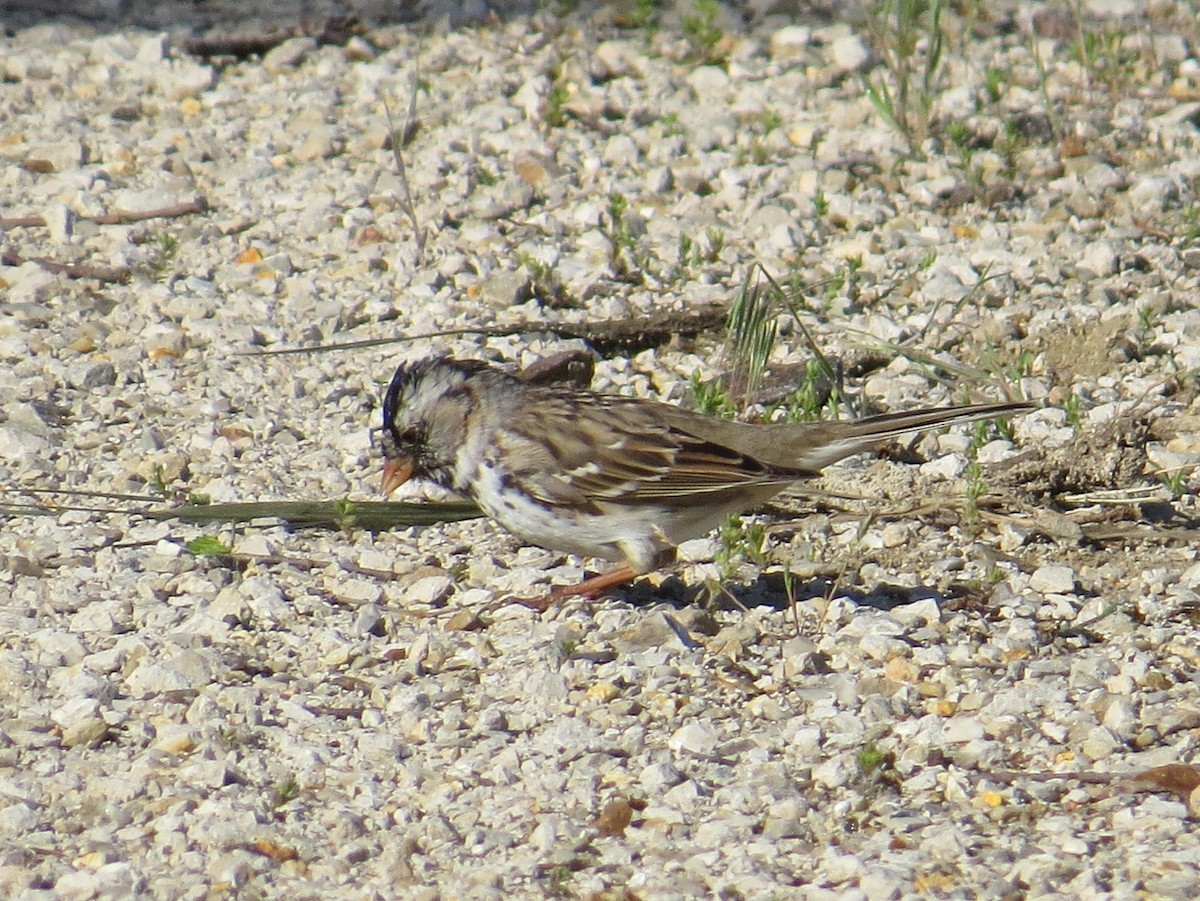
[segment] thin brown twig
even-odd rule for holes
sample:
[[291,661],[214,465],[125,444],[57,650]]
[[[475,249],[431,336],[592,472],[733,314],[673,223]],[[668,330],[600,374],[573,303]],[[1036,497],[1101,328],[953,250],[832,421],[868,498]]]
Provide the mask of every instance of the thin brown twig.
[[403,194],[401,198],[401,208],[410,221],[413,232],[415,248],[415,267],[422,264],[427,236],[426,231],[419,223],[401,148],[410,138],[415,129],[417,97],[420,82],[419,57],[419,45],[414,60],[409,105],[403,129],[398,131],[395,126],[386,95],[381,96],[388,124],[392,152]]
[[32,227],[45,226],[47,223],[43,216],[37,215],[31,215],[31,216],[0,218],[0,229],[9,229],[23,227]]
[[[208,207],[206,198],[203,196],[166,207],[141,211],[117,211],[96,216],[80,216],[81,219],[104,225],[125,224],[157,218],[174,218],[206,211]],[[9,229],[21,227],[38,227],[47,225],[46,219],[39,215],[20,217],[0,218],[0,229]]]
[[171,218],[203,212],[208,209],[206,197],[201,196],[189,201],[162,208],[143,211],[119,211],[94,217],[91,220],[101,224],[123,224],[157,218]]
[[52,273],[65,275],[69,278],[93,278],[103,282],[125,283],[131,278],[131,270],[127,267],[107,267],[85,262],[79,263],[63,263],[42,257],[38,257],[26,259],[12,250],[5,250],[0,255],[0,263],[6,266],[19,266],[27,262],[31,262]]

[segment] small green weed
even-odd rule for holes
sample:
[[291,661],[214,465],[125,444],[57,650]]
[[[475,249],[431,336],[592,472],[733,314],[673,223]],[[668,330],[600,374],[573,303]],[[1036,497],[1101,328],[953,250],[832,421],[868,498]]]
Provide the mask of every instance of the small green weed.
[[1082,432],[1082,426],[1081,411],[1082,401],[1080,397],[1077,393],[1072,393],[1066,400],[1063,405],[1064,410],[1066,414],[1068,422],[1076,433]]
[[612,272],[619,277],[626,275],[636,267],[634,256],[635,243],[632,231],[626,217],[629,206],[628,197],[618,192],[611,192],[608,197],[606,232],[610,247],[609,265]]
[[708,381],[703,380],[698,370],[692,374],[689,387],[695,409],[703,414],[732,419],[737,415],[737,408],[724,386],[719,379]]
[[1187,467],[1161,472],[1160,471],[1159,477],[1164,486],[1166,486],[1174,497],[1180,497],[1188,493]]
[[691,46],[694,56],[699,60],[710,64],[724,62],[724,54],[721,49],[724,43],[724,34],[716,23],[720,13],[720,0],[693,0],[691,13],[682,15],[681,22],[684,35]]
[[288,776],[275,783],[271,790],[271,807],[275,809],[282,807],[299,796],[301,792],[300,784],[294,777]]
[[928,135],[935,96],[943,80],[942,63],[943,39],[941,28],[942,0],[880,0],[873,6],[872,29],[877,53],[886,71],[882,77],[865,79],[866,96],[883,119],[901,134],[913,154],[920,154],[922,144]]
[[856,761],[860,774],[868,776],[874,773],[886,765],[891,755],[881,749],[873,742],[869,742],[857,752]]
[[204,557],[215,557],[226,556],[232,553],[232,547],[219,539],[211,536],[200,536],[185,543],[186,549],[195,556]]
[[721,546],[715,555],[715,561],[721,571],[721,582],[727,582],[733,579],[739,566],[744,562],[749,562],[759,566],[765,565],[767,561],[766,540],[766,529],[759,523],[748,523],[739,516],[735,515],[728,518],[719,528],[718,535]]

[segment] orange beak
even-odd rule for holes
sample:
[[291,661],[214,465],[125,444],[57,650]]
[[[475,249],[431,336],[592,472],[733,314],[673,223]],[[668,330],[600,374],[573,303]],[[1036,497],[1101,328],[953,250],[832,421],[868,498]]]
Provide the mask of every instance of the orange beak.
[[409,480],[413,474],[414,464],[410,458],[403,457],[387,459],[383,471],[382,490],[385,497],[389,496],[398,488]]

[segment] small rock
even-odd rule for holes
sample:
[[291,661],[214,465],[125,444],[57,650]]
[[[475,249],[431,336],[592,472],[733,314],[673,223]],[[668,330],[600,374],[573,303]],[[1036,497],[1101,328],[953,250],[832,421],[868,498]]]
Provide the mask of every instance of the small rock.
[[287,40],[271,49],[262,57],[261,65],[267,72],[275,74],[294,67],[307,55],[318,46],[315,39],[306,36],[292,38]]
[[811,776],[814,782],[829,789],[838,788],[848,783],[851,775],[850,770],[844,758],[840,755],[830,758],[812,768]]
[[770,54],[773,59],[784,60],[801,57],[812,42],[812,27],[800,25],[788,25],[774,31],[770,38]]
[[125,680],[127,692],[134,697],[139,697],[198,688],[210,683],[215,669],[211,656],[192,650],[187,650],[162,663],[146,660],[128,675]]
[[689,563],[703,563],[713,561],[721,546],[717,540],[705,537],[681,542],[677,548],[677,558],[680,562]]
[[685,752],[701,756],[705,756],[711,754],[715,748],[720,737],[718,731],[710,724],[700,721],[692,721],[675,731],[668,740],[668,748],[677,753]]
[[1172,179],[1155,176],[1147,176],[1139,179],[1131,186],[1127,194],[1130,204],[1141,213],[1161,212],[1171,203],[1177,201],[1179,197],[1179,187]]
[[433,605],[442,602],[450,593],[453,588],[454,580],[448,573],[438,575],[426,575],[418,578],[404,586],[404,591],[403,595],[405,603]]
[[601,81],[637,74],[642,53],[629,41],[611,40],[599,43],[594,50],[591,62],[591,72],[594,78]]
[[191,726],[183,724],[171,723],[156,727],[156,737],[152,747],[173,755],[180,755],[188,753],[195,749],[199,740],[199,733]]
[[667,788],[681,783],[685,778],[681,772],[669,763],[660,762],[645,766],[638,777],[638,782],[648,795],[653,796],[660,794]]
[[158,63],[152,69],[157,83],[169,101],[178,101],[195,97],[213,86],[216,75],[213,67],[196,63],[187,59],[171,59],[168,66]]
[[26,160],[44,160],[50,163],[54,172],[68,172],[81,166],[87,159],[85,147],[80,141],[64,137],[63,139],[52,144],[35,144],[28,147],[25,152]]
[[378,603],[382,596],[382,587],[378,581],[365,579],[352,579],[336,583],[332,588],[333,593],[340,601],[355,605]]
[[330,158],[336,154],[333,130],[327,127],[319,127],[308,134],[302,142],[292,153],[293,158],[299,162],[308,162]]
[[464,608],[451,615],[444,625],[445,631],[476,631],[485,627],[484,621],[471,609]]
[[1063,565],[1048,565],[1039,568],[1031,575],[1028,583],[1031,590],[1044,594],[1068,594],[1074,592],[1076,583],[1074,570],[1070,567]]
[[841,73],[847,73],[856,71],[865,65],[871,58],[871,54],[868,48],[859,36],[851,34],[837,37],[829,47],[829,59],[836,70]]
[[496,271],[487,276],[481,286],[480,299],[490,306],[503,310],[523,304],[532,297],[532,285],[530,275],[525,269],[521,269]]
[[922,475],[949,480],[959,477],[966,468],[965,458],[957,454],[948,454],[921,464],[918,468]]
[[66,701],[57,707],[51,715],[52,720],[60,727],[62,732],[61,741],[64,747],[71,747],[87,745],[97,742],[107,734],[108,726],[100,714],[100,704],[92,697],[77,697]]
[[369,602],[362,605],[356,613],[354,625],[354,632],[363,635],[372,635],[381,636],[386,632],[381,608],[375,602]]
[[29,834],[37,829],[39,822],[36,812],[23,802],[0,808],[0,834],[9,835],[16,837]]
[[527,683],[530,697],[536,698],[540,701],[565,701],[569,695],[569,686],[565,678],[558,673],[547,670],[543,670],[530,676]]
[[1118,263],[1117,253],[1109,242],[1101,241],[1088,242],[1078,263],[1080,268],[1091,272],[1100,277],[1109,276],[1116,272]]
[[714,66],[697,66],[687,75],[687,83],[701,101],[715,100],[724,96],[730,84],[730,77],[724,69]]
[[535,188],[540,188],[550,181],[562,177],[566,170],[555,161],[553,154],[529,149],[521,149],[514,154],[512,163],[514,171],[528,185]]
[[983,737],[984,731],[982,722],[975,716],[962,715],[950,717],[942,726],[941,733],[944,740],[955,743],[964,743]]

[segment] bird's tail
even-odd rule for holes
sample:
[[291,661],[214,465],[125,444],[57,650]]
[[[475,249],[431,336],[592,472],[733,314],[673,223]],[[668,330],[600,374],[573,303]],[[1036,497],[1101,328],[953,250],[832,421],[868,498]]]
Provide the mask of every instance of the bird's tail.
[[779,433],[781,440],[778,454],[770,454],[779,465],[789,458],[785,465],[806,470],[817,471],[847,457],[872,449],[893,439],[928,429],[1001,417],[1030,411],[1038,408],[1038,404],[1026,402],[1005,402],[889,413],[867,417],[856,421],[810,423],[804,430],[796,423],[794,434]]

